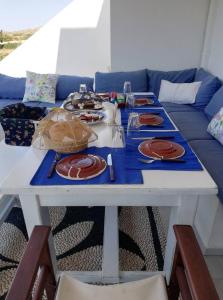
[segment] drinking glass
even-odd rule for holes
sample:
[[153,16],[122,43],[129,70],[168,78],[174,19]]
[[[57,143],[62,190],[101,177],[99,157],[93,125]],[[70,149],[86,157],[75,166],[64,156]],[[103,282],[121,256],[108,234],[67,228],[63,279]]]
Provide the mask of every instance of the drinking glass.
[[118,125],[113,125],[112,128],[112,148],[125,148],[126,145],[125,140],[125,135],[124,128],[122,126]]
[[124,83],[123,92],[125,95],[131,93],[131,82],[129,81],[125,81]]
[[130,93],[126,95],[126,106],[129,108],[134,108],[135,106],[135,97],[133,93]]
[[130,136],[132,132],[138,131],[140,126],[139,125],[139,114],[134,112],[133,112],[129,114],[128,122],[127,131],[127,136]]
[[1,125],[0,123],[0,142],[5,139],[5,135],[4,130]]
[[83,94],[81,93],[87,93],[87,88],[86,84],[80,84],[79,91],[79,93]]

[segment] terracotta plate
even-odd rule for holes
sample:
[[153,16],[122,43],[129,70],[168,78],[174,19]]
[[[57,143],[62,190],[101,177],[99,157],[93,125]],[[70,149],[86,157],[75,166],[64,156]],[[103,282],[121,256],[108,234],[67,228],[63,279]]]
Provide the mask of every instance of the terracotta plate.
[[140,114],[139,117],[139,123],[142,125],[151,125],[153,126],[162,124],[164,120],[163,118],[157,115],[153,115],[152,113],[143,113],[145,114]]
[[104,159],[99,156],[88,154],[74,154],[63,159],[58,162],[56,167],[56,171],[58,175],[64,178],[72,180],[83,180],[93,178],[101,174],[106,168],[106,163]]
[[153,100],[149,98],[138,98],[136,99],[135,100],[135,106],[139,106],[150,105],[154,104],[154,100]]
[[139,152],[145,156],[153,158],[161,158],[166,159],[164,158],[174,159],[182,157],[185,153],[185,149],[179,144],[171,141],[159,139],[155,140],[148,140],[141,143],[138,148]]

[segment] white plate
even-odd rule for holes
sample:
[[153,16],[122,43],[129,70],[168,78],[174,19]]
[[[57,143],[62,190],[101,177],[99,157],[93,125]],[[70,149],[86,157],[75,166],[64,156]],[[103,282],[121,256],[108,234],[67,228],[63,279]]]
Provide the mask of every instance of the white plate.
[[80,116],[84,114],[95,115],[99,116],[99,119],[97,120],[81,120],[82,122],[87,124],[90,125],[94,125],[102,123],[105,116],[105,114],[104,113],[100,111],[90,110],[82,110],[78,111],[72,113],[76,114],[74,115],[80,118]]

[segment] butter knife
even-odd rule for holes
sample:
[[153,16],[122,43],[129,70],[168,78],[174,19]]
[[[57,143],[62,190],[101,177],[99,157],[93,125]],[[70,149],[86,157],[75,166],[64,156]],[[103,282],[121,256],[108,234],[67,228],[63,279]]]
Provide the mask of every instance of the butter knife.
[[109,155],[108,153],[107,159],[107,163],[109,167],[110,179],[111,181],[115,181],[115,175],[113,165],[111,152]]
[[47,175],[47,178],[51,178],[52,176],[58,161],[61,159],[61,154],[57,152],[56,153],[54,159],[51,165]]
[[146,140],[161,139],[172,139],[175,137],[173,136],[154,136],[152,137],[133,137],[130,139],[135,140]]

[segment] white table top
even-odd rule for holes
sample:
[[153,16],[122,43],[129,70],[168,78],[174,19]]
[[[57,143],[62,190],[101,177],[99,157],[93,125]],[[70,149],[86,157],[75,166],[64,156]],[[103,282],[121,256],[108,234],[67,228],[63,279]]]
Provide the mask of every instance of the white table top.
[[[31,186],[30,182],[45,155],[45,151],[38,150],[31,147],[26,153],[26,154],[19,158],[19,161],[6,177],[0,184],[0,193],[9,194],[29,194],[48,195],[63,194],[70,195],[78,193],[82,194],[101,193],[110,193],[114,195],[129,194],[134,195],[145,194],[149,193],[154,195],[158,194],[160,195],[193,194],[199,195],[204,194],[208,194],[213,195],[217,194],[217,186],[211,177],[205,169],[202,171],[160,171],[149,170],[143,171],[144,184],[130,185],[111,185],[107,184],[97,185],[80,185],[52,186]],[[99,136],[99,140],[92,145],[99,146],[97,147],[111,146],[111,126],[103,125],[95,125],[93,128]]]

